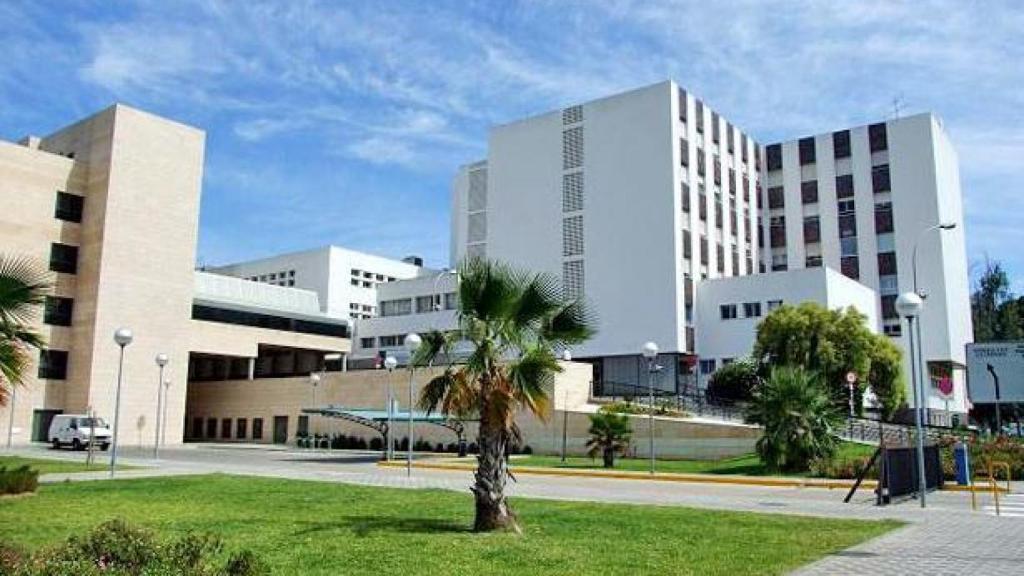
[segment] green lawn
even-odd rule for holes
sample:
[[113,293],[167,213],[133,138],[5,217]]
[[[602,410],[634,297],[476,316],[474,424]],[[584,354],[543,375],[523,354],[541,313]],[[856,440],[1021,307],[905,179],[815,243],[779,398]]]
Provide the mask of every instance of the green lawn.
[[[0,467],[13,468],[27,465],[43,474],[54,473],[69,473],[104,470],[109,468],[109,453],[97,452],[94,458],[94,463],[90,466],[86,466],[84,453],[77,460],[66,460],[35,458],[28,458],[17,456],[0,456]],[[120,471],[129,467],[118,465]]]
[[[718,460],[656,460],[655,468],[657,472],[749,475],[765,476],[774,474],[765,468],[755,453],[742,456]],[[512,457],[512,467],[523,466],[588,469],[604,467],[601,458],[594,459],[583,457],[569,457],[564,464],[559,456],[545,456],[532,455]],[[841,460],[859,457],[870,457],[876,447],[854,443],[843,442],[834,458]],[[615,470],[647,471],[651,468],[649,459],[616,458]]]
[[512,504],[522,520],[524,535],[471,533],[472,496],[448,491],[376,488],[330,483],[213,475],[202,476],[71,483],[43,486],[35,497],[0,501],[0,540],[32,547],[54,543],[108,519],[120,517],[167,534],[194,530],[220,533],[230,548],[249,547],[271,564],[275,574],[436,574],[448,576],[468,574],[778,574],[893,529],[898,523],[824,519],[778,515],[709,511],[672,507],[655,507],[517,499]]

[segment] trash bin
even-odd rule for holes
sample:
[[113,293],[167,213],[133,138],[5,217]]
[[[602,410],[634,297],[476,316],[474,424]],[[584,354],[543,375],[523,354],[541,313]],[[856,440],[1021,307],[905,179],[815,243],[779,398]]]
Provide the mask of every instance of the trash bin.
[[957,441],[953,448],[954,459],[956,470],[956,480],[958,485],[965,486],[970,485],[970,475],[969,450],[967,445],[961,441]]

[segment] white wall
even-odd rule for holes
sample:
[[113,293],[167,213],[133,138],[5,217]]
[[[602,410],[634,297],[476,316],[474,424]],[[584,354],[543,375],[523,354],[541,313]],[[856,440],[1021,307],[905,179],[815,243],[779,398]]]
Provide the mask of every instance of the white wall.
[[[421,296],[440,295],[443,309],[446,301],[443,295],[457,291],[456,275],[446,273],[432,275],[398,281],[382,285],[377,290],[377,306],[384,301],[408,298],[412,300],[412,313],[407,315],[369,318],[357,321],[353,341],[353,356],[357,358],[375,357],[380,349],[387,350],[400,359],[404,359],[402,347],[380,347],[379,336],[405,335],[411,333],[423,333],[436,330],[443,331],[454,330],[457,326],[456,310],[452,309],[445,309],[423,313],[417,312],[416,298]],[[363,346],[363,338],[374,338],[374,347]]]

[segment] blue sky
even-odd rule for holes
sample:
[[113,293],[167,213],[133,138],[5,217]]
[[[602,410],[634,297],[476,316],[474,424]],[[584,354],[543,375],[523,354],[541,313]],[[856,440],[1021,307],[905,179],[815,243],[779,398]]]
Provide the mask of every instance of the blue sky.
[[29,133],[44,134],[118,100],[207,130],[207,154],[199,250],[201,263],[214,264],[331,243],[396,257],[416,252],[433,265],[447,264],[450,181],[458,165],[484,157],[488,126],[672,77],[763,142],[795,137],[888,118],[898,97],[904,114],[931,110],[943,118],[960,155],[970,262],[976,268],[988,255],[1009,267],[1017,292],[1024,292],[1024,193],[1020,175],[1024,153],[1024,6],[1017,2],[948,1],[640,2],[625,1],[427,2],[200,1],[62,2],[54,9],[44,2],[7,0],[0,7],[0,137],[13,140]]

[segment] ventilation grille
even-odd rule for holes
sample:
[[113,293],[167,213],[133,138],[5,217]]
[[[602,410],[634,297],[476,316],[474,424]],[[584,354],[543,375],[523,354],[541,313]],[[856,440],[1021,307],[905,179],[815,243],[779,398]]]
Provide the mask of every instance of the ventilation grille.
[[583,162],[583,130],[582,125],[563,131],[563,169],[570,169],[582,167]]
[[563,212],[570,212],[579,211],[583,209],[583,172],[575,172],[563,175]]
[[563,257],[575,256],[583,255],[583,218],[581,214],[563,219]]
[[567,300],[579,298],[583,295],[584,281],[584,268],[582,260],[563,261],[563,295]]
[[582,122],[583,118],[583,110],[581,105],[578,105],[566,108],[562,111],[562,120],[564,125],[567,125]]
[[476,170],[469,173],[468,212],[476,212],[486,210],[487,206],[487,170]]
[[468,215],[468,227],[467,240],[469,243],[478,242],[482,242],[486,240],[487,233],[486,218],[486,212],[479,212]]

